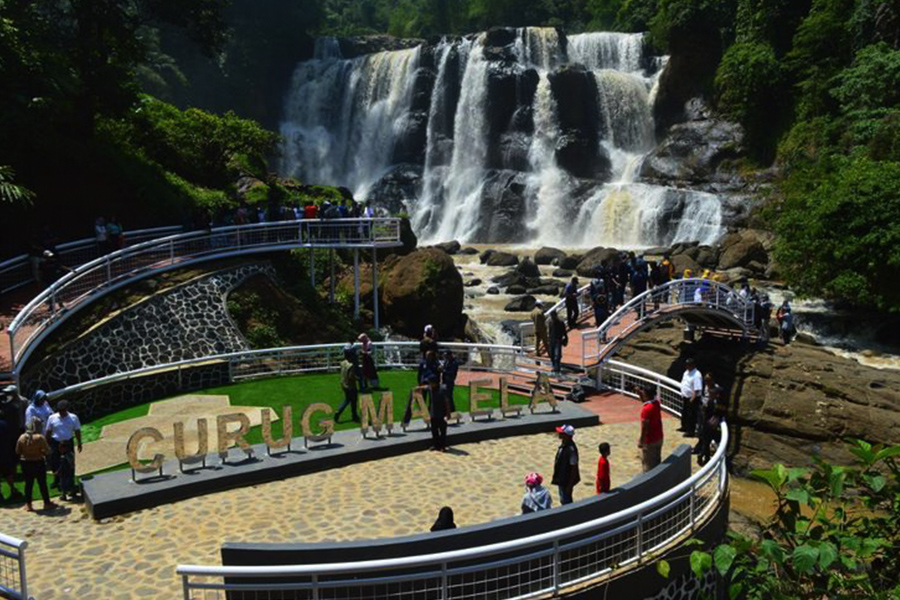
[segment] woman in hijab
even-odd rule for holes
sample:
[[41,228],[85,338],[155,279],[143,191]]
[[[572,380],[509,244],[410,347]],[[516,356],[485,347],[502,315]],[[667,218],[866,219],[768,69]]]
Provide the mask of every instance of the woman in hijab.
[[364,332],[357,337],[361,345],[362,366],[362,376],[367,382],[371,389],[377,389],[380,384],[376,367],[372,353],[373,347],[370,339]]
[[439,514],[431,528],[431,532],[451,529],[455,529],[456,525],[454,521],[454,517],[452,508],[445,506],[440,509]]
[[522,514],[527,514],[544,510],[549,510],[552,506],[552,499],[548,489],[542,486],[543,478],[539,473],[533,472],[527,475],[525,480],[526,490],[521,503]]

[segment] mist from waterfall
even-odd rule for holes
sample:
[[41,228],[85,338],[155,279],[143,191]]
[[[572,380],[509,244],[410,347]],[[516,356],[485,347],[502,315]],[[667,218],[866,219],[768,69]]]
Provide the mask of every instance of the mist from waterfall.
[[[552,28],[517,29],[506,62],[497,63],[496,46],[488,56],[488,34],[443,40],[437,44],[343,59],[337,41],[326,37],[317,42],[315,58],[297,66],[287,98],[281,130],[284,140],[282,170],[306,182],[346,185],[359,200],[369,198],[396,164],[398,152],[415,129],[414,110],[420,110],[421,140],[418,162],[419,180],[403,203],[422,242],[431,243],[453,239],[463,242],[494,242],[494,218],[502,218],[520,243],[569,247],[611,246],[637,248],[693,240],[711,244],[722,232],[722,212],[717,195],[652,185],[635,180],[643,158],[655,146],[652,100],[665,58],[645,56],[643,34],[597,33],[563,36]],[[553,77],[565,68],[587,69],[597,87],[590,100],[596,105],[597,151],[609,163],[609,172],[593,178],[576,177],[558,162],[560,143],[564,136],[558,99],[554,96]],[[496,122],[497,101],[491,79],[500,64],[516,87],[515,112],[509,125]],[[428,68],[430,88],[423,93],[420,74]],[[510,203],[509,197],[521,198],[521,204]],[[417,105],[427,99],[424,112]]]

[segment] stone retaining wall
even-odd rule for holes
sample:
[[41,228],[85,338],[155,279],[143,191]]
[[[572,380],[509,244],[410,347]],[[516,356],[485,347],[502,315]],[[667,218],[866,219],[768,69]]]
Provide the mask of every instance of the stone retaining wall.
[[[249,346],[228,314],[226,303],[228,293],[250,276],[260,273],[275,274],[269,264],[247,264],[205,275],[143,300],[119,313],[47,358],[23,375],[22,390],[29,395],[36,389],[53,390],[115,374],[194,358],[248,350]],[[96,392],[81,393],[85,403],[78,408],[80,418],[92,418],[130,404],[160,397],[177,381],[178,373],[165,374],[104,387]],[[207,369],[190,369],[190,378],[200,377],[205,383]]]

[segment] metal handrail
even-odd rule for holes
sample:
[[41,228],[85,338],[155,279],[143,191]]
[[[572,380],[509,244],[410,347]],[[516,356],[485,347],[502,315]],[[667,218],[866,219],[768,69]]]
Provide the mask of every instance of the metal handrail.
[[[4,294],[34,282],[28,254],[22,254],[0,262],[0,295]],[[79,266],[94,259],[99,252],[95,238],[85,238],[56,245],[59,261],[69,267]],[[164,226],[153,228],[124,231],[122,235],[126,245],[131,246],[149,240],[183,231],[183,226]],[[8,281],[4,281],[4,275],[17,270],[23,271],[21,277],[10,276]],[[90,258],[82,260],[82,253],[90,253]]]
[[5,566],[0,571],[0,591],[4,596],[20,600],[31,600],[28,594],[27,575],[26,570],[25,551],[28,545],[27,541],[0,533],[0,560],[9,559],[17,563],[15,572]]
[[[745,300],[731,287],[716,281],[700,278],[688,278],[674,280],[646,291],[632,298],[609,317],[598,328],[582,333],[582,366],[596,362],[608,354],[608,350],[618,345],[623,338],[634,332],[628,329],[610,337],[612,329],[634,315],[635,322],[640,323],[649,318],[652,320],[654,315],[664,316],[666,311],[661,311],[662,307],[683,306],[698,307],[720,311],[730,315],[743,324],[745,330],[753,325],[754,305]],[[597,342],[597,352],[592,352],[587,349],[590,342]],[[698,292],[702,295],[699,301],[694,298]]]
[[400,219],[322,219],[316,220],[284,221],[218,228],[163,237],[137,244],[95,259],[72,270],[36,296],[16,316],[7,328],[14,371],[30,351],[29,345],[65,312],[88,296],[97,296],[128,283],[138,274],[144,274],[150,269],[158,272],[199,261],[258,252],[305,247],[374,248],[400,245]]
[[[53,400],[91,388],[134,379],[156,373],[180,370],[194,366],[215,363],[230,363],[232,367],[255,360],[261,362],[270,361],[274,358],[290,359],[324,357],[341,358],[346,344],[337,343],[274,348],[243,351],[194,358],[113,374],[50,391],[47,398]],[[441,350],[451,350],[466,359],[460,366],[482,367],[475,359],[480,358],[487,352],[492,358],[507,357],[513,359],[526,354],[519,346],[453,342],[440,342]],[[418,365],[419,355],[419,342],[407,341],[373,342],[376,353],[376,362],[383,367],[414,367]],[[267,370],[260,372],[257,376],[268,376],[301,372],[335,371],[340,369],[340,360],[329,361],[325,360],[323,364],[302,369],[289,369],[273,372],[270,363],[266,363]],[[494,371],[512,371],[514,364],[507,369],[499,368],[495,359],[485,368]],[[249,378],[258,374],[241,375],[235,378]],[[396,353],[404,351],[406,355],[400,354]]]
[[[261,566],[219,566],[179,565],[175,571],[182,577],[185,600],[192,600],[191,590],[215,591],[239,590],[245,593],[263,592],[275,589],[290,590],[311,589],[314,593],[318,587],[349,587],[377,584],[398,584],[404,581],[446,578],[462,572],[490,571],[504,566],[521,564],[538,556],[531,550],[536,546],[552,544],[552,550],[540,551],[540,557],[552,556],[553,585],[539,591],[559,593],[561,588],[583,582],[607,573],[614,568],[606,565],[595,573],[584,574],[565,582],[560,581],[561,553],[576,551],[634,529],[638,540],[636,554],[619,563],[619,567],[639,561],[645,556],[679,540],[718,505],[724,493],[727,476],[725,453],[729,435],[727,425],[722,422],[719,446],[710,461],[685,481],[655,497],[618,512],[564,528],[513,540],[451,551],[389,559],[305,565]],[[690,507],[689,524],[680,527],[676,524],[669,535],[645,547],[640,533],[644,524],[682,506],[686,501]],[[653,376],[658,385],[678,395],[678,382],[647,370],[613,362],[605,368]],[[224,583],[225,578],[255,579],[274,577],[312,577],[311,581],[303,583]],[[429,569],[399,575],[362,579],[355,576],[361,572]],[[520,584],[523,588],[518,594],[511,590],[507,598],[520,598],[535,595],[534,585],[530,581]],[[713,497],[704,500],[700,493],[716,478]],[[563,544],[559,541],[599,530],[597,535]],[[346,575],[344,579],[329,578],[325,585],[319,583],[320,576]],[[192,577],[214,578],[220,581],[210,583],[192,581]],[[466,562],[466,567],[449,566],[455,562]],[[440,597],[447,598],[445,584]],[[608,531],[609,526],[619,524],[613,531]],[[517,551],[528,552],[525,557]],[[472,561],[479,561],[473,568]]]

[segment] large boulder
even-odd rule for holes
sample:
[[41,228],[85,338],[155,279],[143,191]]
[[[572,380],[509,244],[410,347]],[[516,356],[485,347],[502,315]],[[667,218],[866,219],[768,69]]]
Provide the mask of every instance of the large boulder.
[[456,240],[447,242],[435,244],[433,247],[437,249],[445,252],[449,255],[454,255],[460,252],[461,246],[462,245]]
[[408,206],[414,205],[419,195],[422,183],[422,166],[409,163],[395,165],[380,179],[374,184],[366,200],[376,208],[382,208],[391,214],[397,214],[406,211]]
[[724,338],[706,336],[693,343],[685,343],[680,326],[663,326],[637,335],[619,354],[629,362],[680,380],[684,356],[695,356],[701,372],[708,372],[730,392],[729,426],[737,433],[734,464],[739,470],[769,468],[775,461],[794,466],[806,466],[815,454],[828,460],[846,464],[852,459],[843,440],[857,438],[874,443],[892,444],[900,437],[900,373],[868,367],[818,346],[794,343],[786,347],[776,341],[760,350]]
[[582,257],[576,268],[577,274],[584,277],[594,277],[596,273],[597,268],[601,266],[604,262],[607,262],[618,256],[619,252],[618,250],[611,248],[598,247],[592,249]]
[[530,295],[525,295],[516,298],[511,301],[505,306],[504,310],[510,312],[529,312],[534,309],[536,299]]
[[554,259],[561,261],[566,258],[567,254],[560,249],[549,247],[542,247],[534,254],[534,262],[538,265],[547,265],[552,264]]
[[501,267],[506,266],[514,266],[518,265],[519,261],[518,257],[516,255],[499,251],[494,251],[487,259],[486,264],[489,266]]
[[757,234],[751,230],[745,230],[729,234],[720,243],[721,253],[718,260],[718,269],[725,270],[741,267],[749,268],[751,264],[755,262],[764,267],[769,261],[769,257],[763,242]]
[[537,265],[528,258],[527,257],[516,267],[516,271],[527,277],[540,277],[540,271]]
[[393,328],[401,334],[416,337],[420,334],[425,325],[432,323],[440,334],[451,335],[460,327],[464,295],[462,278],[453,261],[445,252],[432,248],[418,250],[398,260],[387,268],[382,287],[382,305],[385,316]]

